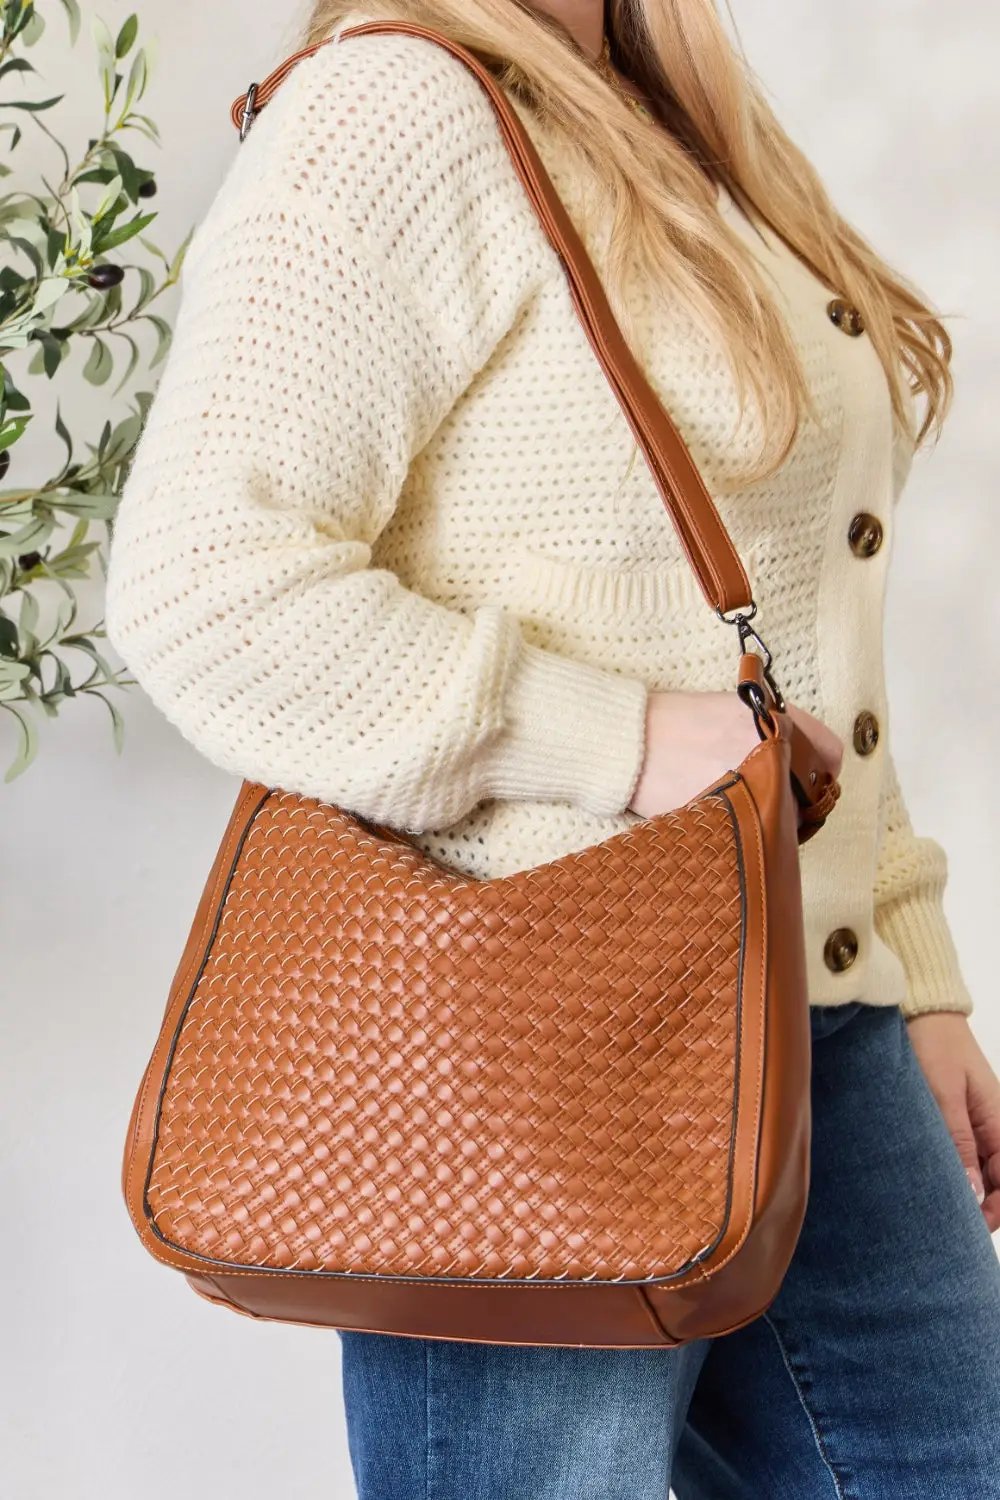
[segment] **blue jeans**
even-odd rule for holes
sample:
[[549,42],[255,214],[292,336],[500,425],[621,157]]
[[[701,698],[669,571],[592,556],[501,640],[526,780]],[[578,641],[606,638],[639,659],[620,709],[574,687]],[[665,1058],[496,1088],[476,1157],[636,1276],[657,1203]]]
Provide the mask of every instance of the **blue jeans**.
[[811,1193],[804,1230],[781,1290],[768,1312],[737,1333],[671,1350],[588,1350],[475,1345],[357,1333],[341,1335],[349,1440],[360,1500],[665,1500],[672,1485],[681,1500],[1000,1500],[1000,1272],[991,1240],[943,1120],[914,1056],[899,1010],[855,1005],[813,1011],[813,1153]]

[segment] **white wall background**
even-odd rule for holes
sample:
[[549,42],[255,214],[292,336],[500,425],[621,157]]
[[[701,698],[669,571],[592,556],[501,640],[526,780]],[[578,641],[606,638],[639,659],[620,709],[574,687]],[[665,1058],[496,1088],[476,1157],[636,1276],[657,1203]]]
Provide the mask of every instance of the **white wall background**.
[[[140,1251],[119,1198],[117,1169],[132,1096],[155,1034],[169,978],[236,786],[198,758],[137,695],[130,697],[126,753],[116,759],[99,705],[83,706],[46,730],[42,757],[26,778],[0,791],[3,1081],[0,1123],[3,1390],[0,1408],[3,1493],[16,1500],[184,1500],[349,1499],[352,1493],[338,1392],[336,1335],[256,1324],[208,1307]],[[931,0],[734,1],[746,48],[792,130],[819,163],[844,211],[956,321],[958,404],[936,453],[918,459],[901,513],[888,610],[887,647],[896,757],[916,825],[944,842],[952,859],[947,908],[977,1005],[976,1031],[1000,1065],[1000,1014],[995,993],[998,818],[989,788],[1000,731],[995,645],[1000,627],[995,565],[1000,545],[1000,466],[997,455],[1000,208],[990,181],[1000,117],[995,86],[1000,10],[972,0],[960,12]],[[297,11],[224,0],[137,0],[145,31],[159,38],[159,68],[146,103],[163,131],[164,151],[140,154],[160,175],[156,240],[169,249],[204,211],[236,148],[228,103],[296,45]],[[62,18],[51,0],[49,37],[36,54],[53,88],[70,92],[60,133],[86,137],[94,99],[86,33],[71,66],[63,56]],[[135,0],[83,0],[116,30]]]

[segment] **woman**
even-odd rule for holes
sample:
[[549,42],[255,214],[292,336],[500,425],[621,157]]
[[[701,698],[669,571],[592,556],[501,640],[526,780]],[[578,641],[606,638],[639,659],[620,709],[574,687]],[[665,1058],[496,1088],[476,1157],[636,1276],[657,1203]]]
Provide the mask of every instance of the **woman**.
[[[491,62],[524,118],[606,284],[630,342],[690,446],[754,582],[781,686],[843,783],[841,805],[802,857],[814,1054],[812,1190],[806,1224],[783,1289],[767,1314],[735,1335],[667,1351],[523,1348],[343,1334],[348,1431],[361,1500],[626,1500],[791,1496],[1000,1496],[993,1449],[1000,1401],[1000,1281],[989,1235],[1000,1223],[1000,1089],[968,1026],[969,1000],[943,913],[944,852],[911,828],[888,751],[880,630],[895,507],[916,443],[941,425],[950,398],[949,337],[924,300],[837,215],[813,169],[785,136],[727,41],[710,0],[388,0],[360,12],[319,0],[307,41],[367,18],[407,18],[450,34]],[[563,272],[528,206],[481,89],[457,60],[420,38],[377,35],[325,46],[296,67],[249,135],[191,246],[176,340],[123,497],[109,582],[110,634],[156,703],[206,756],[241,775],[329,800],[410,831],[423,850],[475,875],[494,876],[548,861],[687,800],[757,743],[751,721],[731,691],[735,642],[697,599],[689,567],[570,304]]]

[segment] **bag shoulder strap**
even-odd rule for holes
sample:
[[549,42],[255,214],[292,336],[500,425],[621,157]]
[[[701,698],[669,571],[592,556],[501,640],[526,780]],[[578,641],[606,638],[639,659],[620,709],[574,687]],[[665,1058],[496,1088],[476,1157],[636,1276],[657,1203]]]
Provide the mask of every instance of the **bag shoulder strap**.
[[261,84],[253,84],[231,105],[231,117],[243,140],[252,121],[298,61],[325,45],[363,34],[402,32],[438,43],[468,67],[485,90],[496,113],[503,140],[547,238],[559,256],[567,276],[576,312],[645,458],[707,601],[721,614],[730,610],[756,612],[746,572],[686,445],[652,389],[624,339],[596,271],[523,123],[490,72],[472,52],[436,31],[405,22],[371,22],[352,27],[288,56]]

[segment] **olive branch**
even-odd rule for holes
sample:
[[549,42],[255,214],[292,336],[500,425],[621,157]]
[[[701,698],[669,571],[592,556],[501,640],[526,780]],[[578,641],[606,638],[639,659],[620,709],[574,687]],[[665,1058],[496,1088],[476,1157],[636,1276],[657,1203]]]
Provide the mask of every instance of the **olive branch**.
[[[6,780],[21,773],[37,753],[39,721],[56,715],[69,699],[99,699],[109,712],[115,743],[120,749],[124,721],[112,695],[130,680],[108,662],[102,651],[103,619],[81,623],[82,599],[103,576],[105,546],[119,495],[153,395],[147,389],[126,391],[147,349],[143,374],[153,371],[168,351],[172,329],[153,304],[178,281],[191,234],[169,258],[144,233],[157,215],[142,208],[157,191],[153,172],[137,163],[124,144],[133,133],[158,146],[157,125],[137,108],[150,81],[151,49],[138,45],[138,18],[131,14],[114,37],[100,18],[91,27],[103,113],[98,131],[75,163],[47,121],[64,97],[11,96],[40,75],[24,54],[40,39],[46,23],[35,0],[0,0],[0,179],[14,177],[13,157],[31,130],[55,167],[54,176],[40,171],[33,185],[0,192],[0,233],[7,249],[0,271],[0,483],[15,477],[18,487],[0,490],[0,717],[13,724],[17,742]],[[39,481],[29,480],[27,451],[40,420],[28,392],[46,394],[42,381],[58,387],[60,372],[107,390],[105,419],[96,440],[75,445],[57,399],[40,451],[51,465],[51,434],[66,452],[57,472]],[[78,0],[59,0],[74,47],[81,31]],[[120,259],[121,248],[130,243],[143,248],[146,264]]]

